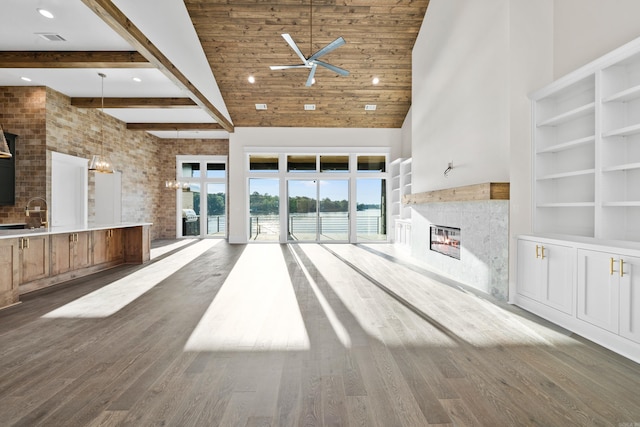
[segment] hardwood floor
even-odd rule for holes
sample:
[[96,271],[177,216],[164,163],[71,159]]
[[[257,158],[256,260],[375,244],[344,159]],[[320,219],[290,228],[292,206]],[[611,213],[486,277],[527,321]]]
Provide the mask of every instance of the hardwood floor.
[[[284,245],[272,244],[230,245],[222,240],[208,246],[196,241],[165,253],[145,266],[124,266],[23,297],[23,304],[0,311],[0,426],[382,426],[601,426],[640,427],[640,365],[549,324],[517,308],[493,302],[459,287],[443,284],[411,263],[400,262],[389,245]],[[127,284],[147,291],[132,298],[127,294]],[[90,310],[96,300],[114,310]]]

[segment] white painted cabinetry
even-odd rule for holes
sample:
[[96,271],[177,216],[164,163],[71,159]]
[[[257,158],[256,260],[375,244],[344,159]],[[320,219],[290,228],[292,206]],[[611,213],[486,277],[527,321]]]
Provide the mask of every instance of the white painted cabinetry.
[[596,326],[634,341],[640,344],[640,277],[640,258],[617,253],[603,252],[580,249],[578,253],[578,296],[577,317]]
[[518,293],[523,296],[534,300],[568,314],[572,314],[574,297],[573,259],[574,249],[565,246],[520,239],[518,243]]
[[[530,95],[532,102],[532,178],[533,236],[521,236],[518,240],[516,295],[511,299],[518,305],[640,363],[640,37],[567,75]],[[532,257],[531,251],[545,247],[545,259]],[[556,285],[572,281],[572,288]],[[562,265],[553,265],[556,261],[571,270],[569,276]],[[571,300],[566,293],[571,289]]]
[[618,247],[611,245],[617,241],[601,241],[591,238],[555,238],[539,236],[519,236],[517,243],[517,279],[516,294],[513,300],[515,304],[561,326],[628,357],[640,363],[640,244],[625,242]]

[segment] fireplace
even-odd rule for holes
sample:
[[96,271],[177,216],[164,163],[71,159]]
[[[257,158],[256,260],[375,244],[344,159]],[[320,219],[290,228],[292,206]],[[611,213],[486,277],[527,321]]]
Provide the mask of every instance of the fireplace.
[[460,258],[460,228],[435,225],[430,225],[430,250],[434,251],[459,260]]

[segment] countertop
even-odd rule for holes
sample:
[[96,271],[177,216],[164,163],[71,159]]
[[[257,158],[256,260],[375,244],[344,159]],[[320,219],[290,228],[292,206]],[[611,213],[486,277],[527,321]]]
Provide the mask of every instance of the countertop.
[[4,239],[25,237],[41,235],[47,235],[67,233],[85,232],[90,231],[118,228],[126,228],[152,225],[152,223],[144,222],[121,222],[121,223],[80,226],[69,226],[45,228],[23,229],[0,230],[0,239]]

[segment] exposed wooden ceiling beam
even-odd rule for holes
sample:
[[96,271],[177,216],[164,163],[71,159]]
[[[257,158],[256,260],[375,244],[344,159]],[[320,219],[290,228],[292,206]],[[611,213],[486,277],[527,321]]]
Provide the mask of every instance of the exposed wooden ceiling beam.
[[[104,98],[104,108],[195,108],[199,106],[190,98],[126,98],[111,97],[113,98]],[[71,105],[80,108],[102,108],[102,98],[98,97],[79,97],[77,98],[71,98]]]
[[152,68],[154,67],[146,58],[136,51],[41,51],[0,51],[0,68]]
[[219,123],[127,123],[127,129],[132,130],[159,131],[171,131],[173,130],[178,131],[183,130],[187,131],[206,130],[225,130]]
[[234,131],[233,125],[175,66],[115,5],[109,0],[81,0],[90,8],[105,22],[172,81],[179,87],[187,91],[195,102],[212,117],[226,130],[230,132]]

